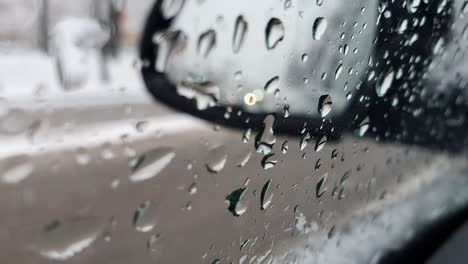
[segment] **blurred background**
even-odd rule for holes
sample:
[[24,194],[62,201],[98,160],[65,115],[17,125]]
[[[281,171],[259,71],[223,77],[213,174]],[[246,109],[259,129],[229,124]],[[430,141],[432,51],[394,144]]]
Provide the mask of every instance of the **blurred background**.
[[[133,1],[121,1],[107,0],[99,1],[85,0],[81,1],[65,0],[0,0],[0,87],[3,91],[3,96],[15,99],[31,97],[31,92],[37,92],[38,86],[45,97],[55,95],[64,91],[88,89],[105,89],[107,85],[114,83],[124,86],[131,83],[126,89],[132,90],[131,94],[136,95],[134,90],[135,84],[139,82],[139,76],[133,75],[134,71],[127,74],[117,74],[129,66],[138,68],[139,63],[136,55],[139,34],[153,1],[149,0]],[[23,79],[18,74],[29,77]]]
[[86,0],[79,1],[67,0],[0,0],[0,40],[4,48],[2,52],[7,52],[6,48],[27,48],[43,50],[45,52],[49,52],[49,39],[47,38],[57,24],[72,17],[76,17],[96,19],[110,29],[114,31],[110,42],[115,42],[109,45],[117,45],[121,47],[131,48],[136,46],[138,39],[138,35],[153,2],[152,0],[127,1],[121,0],[104,0],[100,1]]

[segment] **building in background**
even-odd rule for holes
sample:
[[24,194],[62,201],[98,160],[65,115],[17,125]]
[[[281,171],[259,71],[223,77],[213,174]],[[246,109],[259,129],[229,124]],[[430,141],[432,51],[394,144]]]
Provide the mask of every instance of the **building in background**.
[[50,48],[49,41],[51,29],[58,23],[64,19],[73,17],[86,18],[95,18],[111,31],[111,37],[103,49],[104,53],[109,54],[116,55],[119,48],[131,48],[137,46],[139,34],[143,27],[147,12],[149,12],[154,0],[125,1],[123,0],[82,0],[78,1],[74,0],[0,0],[0,52],[6,52],[11,49],[32,49],[41,49],[46,51]]

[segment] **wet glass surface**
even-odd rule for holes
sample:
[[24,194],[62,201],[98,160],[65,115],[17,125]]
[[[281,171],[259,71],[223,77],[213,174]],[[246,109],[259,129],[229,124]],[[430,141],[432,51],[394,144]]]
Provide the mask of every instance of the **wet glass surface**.
[[[0,0],[0,209],[0,263],[399,263],[410,259],[415,263],[426,260],[441,240],[430,235],[453,219],[464,215],[468,204],[467,151],[467,103],[465,52],[468,41],[468,3],[462,0],[312,0],[212,0],[116,1]],[[408,252],[414,243],[419,243],[428,250]]]

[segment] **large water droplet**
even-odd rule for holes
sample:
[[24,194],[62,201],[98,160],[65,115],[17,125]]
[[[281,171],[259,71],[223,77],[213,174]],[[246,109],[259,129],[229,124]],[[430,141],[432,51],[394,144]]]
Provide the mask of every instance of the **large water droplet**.
[[260,200],[260,201],[261,210],[266,210],[266,209],[271,203],[273,197],[273,193],[269,193],[269,188],[271,184],[271,180],[268,180],[264,185],[261,191]]
[[319,99],[319,105],[318,110],[321,117],[325,117],[326,116],[331,112],[332,108],[332,99],[330,95],[322,95]]
[[272,18],[268,23],[266,29],[266,44],[268,49],[272,49],[276,47],[278,43],[282,41],[284,37],[284,27],[282,21],[277,18]]
[[248,29],[248,25],[243,16],[238,16],[236,20],[235,28],[234,32],[233,41],[232,45],[234,53],[238,53],[240,50],[242,46]]
[[318,40],[320,40],[324,33],[325,33],[327,26],[327,22],[325,18],[323,17],[318,17],[314,22],[312,32],[313,39]]
[[92,217],[86,218],[72,219],[63,222],[56,220],[45,226],[43,230],[35,241],[33,247],[40,255],[53,260],[66,260],[81,252],[87,248],[98,238],[102,231],[102,222],[97,219]]
[[243,215],[246,211],[247,207],[244,203],[243,205],[242,199],[245,193],[246,189],[247,188],[240,188],[230,193],[226,198],[227,203],[229,204],[228,209],[234,216],[239,216]]
[[129,178],[131,182],[138,182],[142,181],[147,180],[156,176],[167,167],[175,156],[173,149],[168,147],[161,147],[147,152],[143,155],[137,158],[132,160],[130,165],[133,172]]
[[147,202],[142,203],[135,211],[133,216],[132,223],[135,229],[140,232],[147,232],[152,231],[156,224],[156,212],[150,201],[145,201]]
[[209,172],[214,173],[219,173],[224,167],[227,161],[228,156],[226,152],[226,147],[222,145],[214,148],[209,151],[209,156],[207,159],[206,166]]
[[216,32],[213,30],[208,30],[200,35],[198,42],[198,54],[203,55],[201,56],[207,57],[211,52],[216,44]]
[[394,79],[394,72],[393,70],[389,70],[382,78],[380,78],[376,85],[376,92],[379,97],[383,97],[391,87],[392,84]]

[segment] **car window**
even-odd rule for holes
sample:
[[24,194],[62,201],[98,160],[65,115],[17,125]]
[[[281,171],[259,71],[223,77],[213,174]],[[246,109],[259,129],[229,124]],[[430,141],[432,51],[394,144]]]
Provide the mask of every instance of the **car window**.
[[254,0],[150,0],[130,1],[108,0],[0,0],[0,206],[3,212],[0,222],[0,262],[11,263],[332,263],[424,263],[466,219],[468,195],[467,160],[467,103],[465,59],[468,7],[465,0]]

